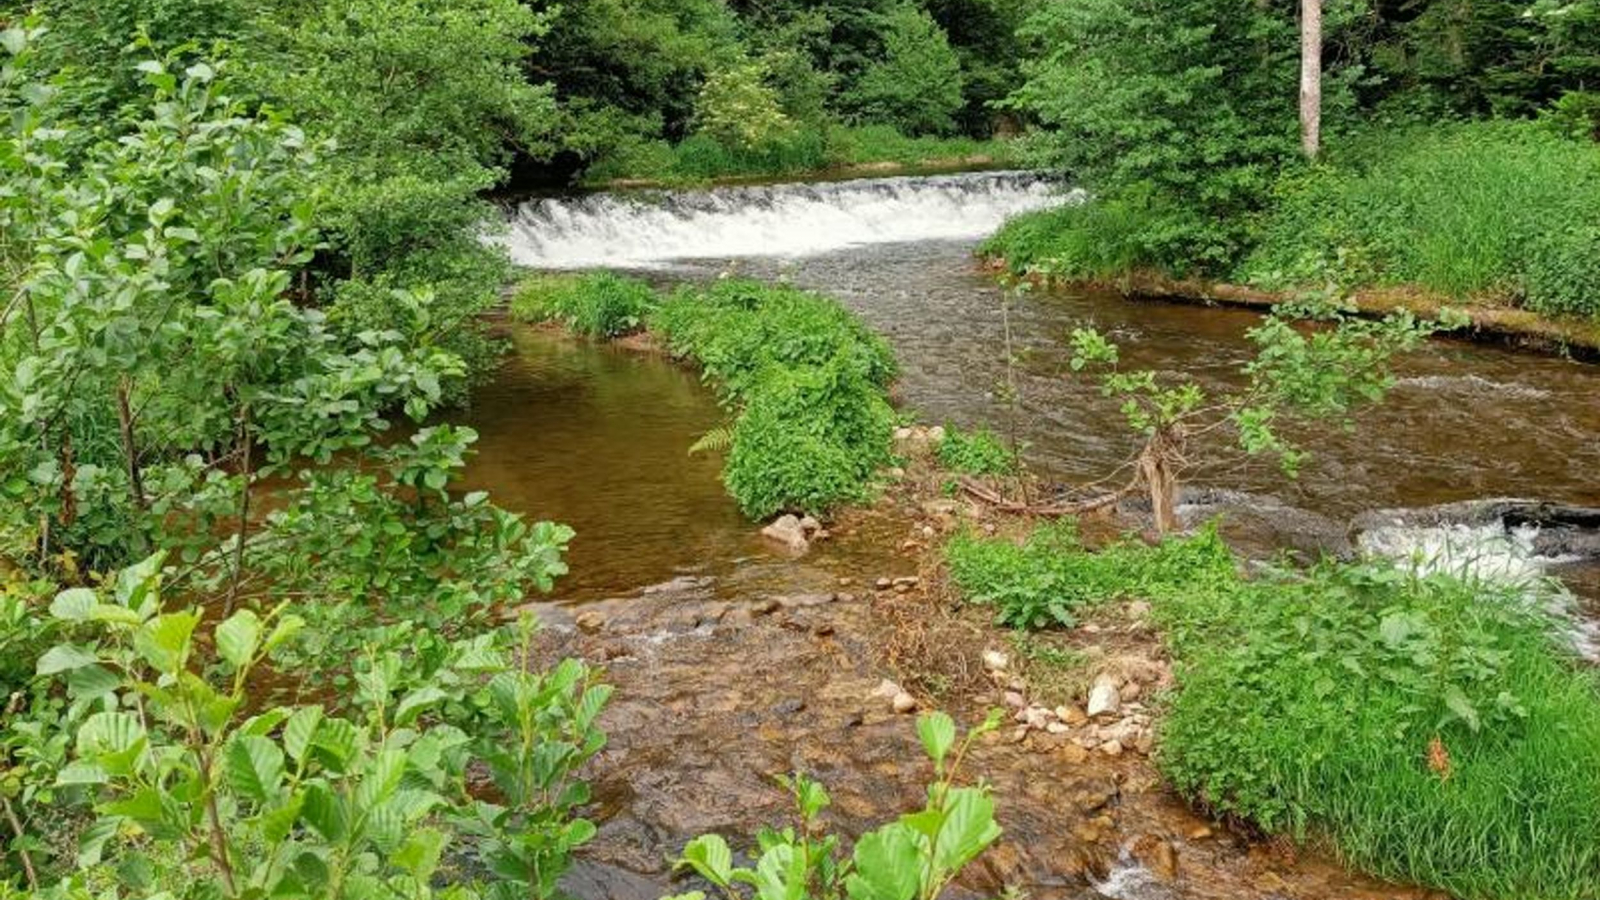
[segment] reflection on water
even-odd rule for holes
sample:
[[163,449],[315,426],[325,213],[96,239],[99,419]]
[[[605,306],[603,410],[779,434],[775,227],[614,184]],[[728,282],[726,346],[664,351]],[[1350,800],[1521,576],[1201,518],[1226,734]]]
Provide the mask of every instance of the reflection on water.
[[722,420],[721,410],[696,375],[658,357],[569,340],[528,327],[512,327],[513,352],[492,383],[475,392],[472,405],[460,419],[481,433],[476,455],[468,469],[464,486],[489,490],[497,503],[532,518],[566,523],[577,531],[568,559],[572,573],[559,581],[556,597],[585,599],[667,579],[678,573],[715,571],[759,548],[719,480],[720,460],[715,454],[689,456],[687,447]]

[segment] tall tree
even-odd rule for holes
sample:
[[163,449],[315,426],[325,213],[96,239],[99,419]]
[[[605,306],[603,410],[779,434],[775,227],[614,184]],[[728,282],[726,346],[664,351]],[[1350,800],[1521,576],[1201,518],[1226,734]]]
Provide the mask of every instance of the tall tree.
[[1316,159],[1320,149],[1321,111],[1322,15],[1321,0],[1301,0],[1301,57],[1299,107],[1302,152],[1309,159]]

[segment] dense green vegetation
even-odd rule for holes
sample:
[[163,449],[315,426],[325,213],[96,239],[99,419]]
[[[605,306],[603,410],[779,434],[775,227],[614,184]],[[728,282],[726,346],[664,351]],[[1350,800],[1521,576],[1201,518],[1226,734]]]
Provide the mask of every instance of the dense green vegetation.
[[1180,790],[1217,814],[1240,817],[1271,833],[1331,842],[1340,854],[1367,870],[1470,897],[1584,897],[1600,877],[1600,856],[1588,838],[1600,820],[1593,798],[1600,787],[1600,764],[1589,750],[1600,737],[1600,681],[1567,650],[1541,584],[1488,583],[1463,575],[1414,573],[1383,564],[1323,565],[1308,572],[1271,571],[1246,580],[1213,530],[1153,547],[1122,543],[1092,554],[1062,525],[1039,530],[1022,547],[1003,539],[961,538],[949,548],[953,579],[971,600],[997,605],[1006,622],[1038,628],[1064,621],[1058,614],[1123,597],[1148,598],[1176,660],[1178,685],[1162,721],[1157,763]]
[[527,279],[514,295],[512,313],[535,321],[557,319],[575,332],[593,337],[617,336],[646,323],[673,355],[698,365],[732,418],[731,424],[704,438],[699,446],[728,450],[724,482],[747,516],[760,519],[781,511],[822,513],[838,505],[866,498],[878,469],[889,463],[894,416],[886,392],[898,369],[888,345],[835,300],[795,288],[743,279],[723,279],[706,286],[686,285],[660,298],[643,282],[605,273],[578,276],[537,274]]
[[1017,456],[993,431],[981,427],[975,430],[967,431],[947,426],[945,436],[935,448],[935,456],[941,466],[952,471],[972,475],[1012,475],[1018,468]]
[[1600,12],[1593,3],[1525,0],[1470,4],[1444,0],[1407,4],[1324,3],[1322,87],[1323,155],[1308,163],[1296,142],[1297,3],[1233,4],[1193,0],[1135,8],[1116,0],[1048,4],[1029,18],[1023,32],[1042,52],[1024,62],[1026,81],[1007,103],[1040,121],[1033,144],[1039,162],[1063,170],[1093,196],[1085,205],[1020,217],[986,245],[1018,271],[1039,270],[1069,278],[1100,278],[1139,270],[1258,283],[1264,286],[1318,284],[1330,276],[1350,286],[1413,285],[1448,296],[1526,305],[1540,312],[1591,315],[1600,312],[1600,258],[1594,247],[1600,60]]

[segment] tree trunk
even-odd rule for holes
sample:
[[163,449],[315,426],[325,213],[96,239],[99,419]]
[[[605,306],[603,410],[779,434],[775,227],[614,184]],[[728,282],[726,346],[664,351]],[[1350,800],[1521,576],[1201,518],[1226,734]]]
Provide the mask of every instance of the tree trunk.
[[1322,15],[1321,0],[1301,0],[1301,65],[1299,99],[1299,115],[1301,128],[1302,150],[1307,159],[1315,160],[1320,150],[1321,107],[1322,31]]
[[1149,492],[1156,531],[1162,537],[1178,530],[1179,523],[1176,511],[1177,478],[1168,451],[1173,446],[1170,437],[1159,430],[1147,444],[1138,461],[1139,470]]

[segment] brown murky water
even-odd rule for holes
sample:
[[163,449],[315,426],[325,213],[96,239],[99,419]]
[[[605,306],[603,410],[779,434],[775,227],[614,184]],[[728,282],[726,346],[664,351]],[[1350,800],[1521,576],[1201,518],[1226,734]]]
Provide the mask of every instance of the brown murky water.
[[[569,575],[548,608],[550,650],[607,662],[619,694],[604,720],[614,739],[595,769],[601,834],[571,883],[583,898],[649,897],[668,886],[665,858],[702,830],[744,835],[782,812],[770,775],[799,767],[822,777],[835,790],[838,824],[852,833],[913,803],[922,776],[908,720],[872,710],[863,699],[880,676],[865,638],[873,626],[866,603],[806,601],[764,618],[749,612],[763,598],[827,596],[842,578],[903,574],[897,534],[875,535],[869,525],[798,561],[781,559],[760,543],[721,490],[716,457],[690,457],[685,448],[722,416],[697,377],[660,359],[516,328],[514,356],[497,382],[478,393],[467,420],[482,436],[468,479],[510,508],[575,526]],[[1384,407],[1361,415],[1357,431],[1307,436],[1313,459],[1293,483],[1266,466],[1231,463],[1202,474],[1204,484],[1270,496],[1336,526],[1362,510],[1509,495],[1599,504],[1600,368],[1460,343],[1436,342],[1403,364],[1401,382]],[[1410,895],[1350,877],[1325,861],[1276,859],[1232,835],[1192,839],[1198,820],[1157,789],[1136,792],[1116,781],[1141,771],[1131,762],[1066,771],[1053,758],[996,746],[973,762],[997,786],[1009,839],[970,879],[974,892],[1018,883],[1038,898],[1384,897]],[[904,367],[900,395],[927,420],[972,425],[1004,420],[992,392],[1004,377],[1001,291],[972,262],[969,243],[918,243],[851,250],[788,262],[744,260],[742,271],[786,278],[837,295],[890,339]],[[1071,327],[1091,323],[1119,339],[1130,364],[1194,373],[1211,386],[1224,385],[1248,350],[1243,334],[1256,319],[1250,312],[1134,303],[1098,293],[1039,293],[1015,303],[1010,326],[1023,355],[1021,429],[1035,465],[1067,481],[1099,477],[1134,449],[1113,403],[1067,373],[1062,338]],[[1151,834],[1174,844],[1183,862],[1177,882],[1157,883],[1105,850]],[[1077,830],[1104,813],[1081,799],[1104,794],[1111,785],[1112,834],[1090,841]],[[574,629],[567,604],[580,601],[609,620],[600,635]],[[712,260],[651,277],[711,278],[728,264]],[[676,578],[667,589],[638,590]]]

